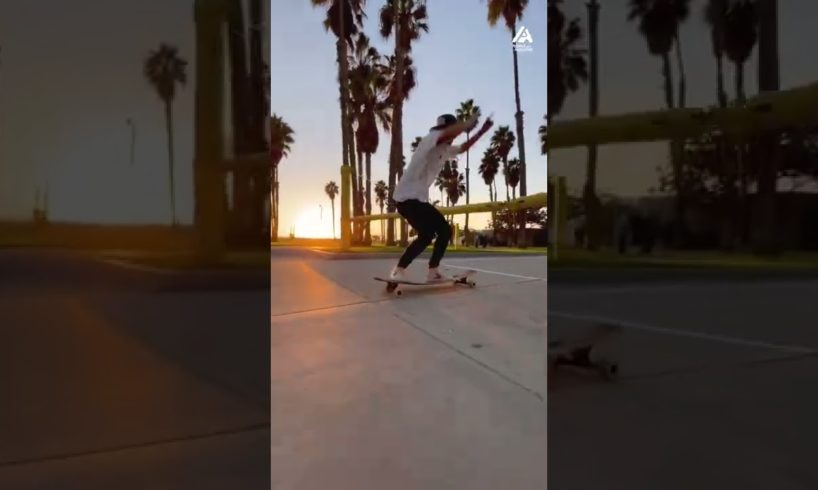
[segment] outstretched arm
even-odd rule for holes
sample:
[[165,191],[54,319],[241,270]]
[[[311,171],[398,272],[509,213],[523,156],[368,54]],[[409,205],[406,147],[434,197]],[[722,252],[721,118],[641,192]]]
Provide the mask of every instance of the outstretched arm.
[[461,153],[465,152],[472,146],[493,126],[493,122],[491,118],[488,118],[478,132],[457,148],[457,152]]

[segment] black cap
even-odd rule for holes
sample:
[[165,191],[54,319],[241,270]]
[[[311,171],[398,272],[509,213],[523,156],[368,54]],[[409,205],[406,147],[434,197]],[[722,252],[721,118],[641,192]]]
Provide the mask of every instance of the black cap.
[[437,118],[437,125],[431,128],[433,130],[438,130],[452,125],[456,123],[457,119],[454,115],[450,114],[443,114]]

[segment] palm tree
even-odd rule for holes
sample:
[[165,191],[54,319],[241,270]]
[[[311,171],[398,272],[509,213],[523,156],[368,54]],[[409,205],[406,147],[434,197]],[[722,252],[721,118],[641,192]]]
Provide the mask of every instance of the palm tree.
[[[473,99],[468,99],[460,104],[460,106],[456,111],[456,115],[459,120],[464,121],[472,117],[480,117],[481,114],[480,107],[475,105]],[[466,183],[466,204],[470,204],[470,158],[469,160],[470,149],[467,149],[466,154],[466,175],[465,179]],[[465,232],[469,232],[469,213],[466,213],[465,218]],[[467,139],[470,138],[470,131],[466,131]]]
[[334,181],[330,181],[325,185],[324,190],[326,194],[329,198],[331,200],[332,214],[333,240],[336,236],[335,227],[335,220],[334,201],[339,191],[339,189],[337,185]]
[[[350,164],[354,159],[354,153],[351,120],[348,109],[349,104],[348,81],[348,62],[347,53],[348,47],[353,45],[353,36],[357,34],[363,23],[363,0],[311,0],[313,7],[328,7],[324,26],[327,31],[332,31],[336,38],[336,60],[338,65],[339,98],[342,134],[342,166],[351,166],[354,176],[354,166]],[[347,231],[345,226],[342,230],[342,241]],[[342,210],[342,219],[346,210]]]
[[717,65],[717,100],[719,107],[725,108],[727,104],[727,97],[724,85],[724,76],[723,63],[725,44],[725,32],[728,3],[729,0],[708,0],[704,10],[704,15],[705,21],[710,27],[712,51]]
[[548,113],[544,117],[544,122],[538,129],[538,133],[540,138],[541,148],[541,153],[546,156],[547,152],[547,135]]
[[[408,96],[408,91],[404,85],[405,78],[407,74],[407,55],[411,53],[412,42],[418,40],[422,32],[428,32],[427,15],[425,0],[387,0],[385,5],[380,9],[380,34],[387,39],[394,34],[395,44],[393,77],[390,93],[390,99],[392,106],[393,125],[390,151],[389,182],[390,197],[389,204],[389,211],[394,212],[394,205],[391,196],[394,191],[397,177],[402,163],[403,153],[402,123],[403,113],[403,102]],[[387,237],[387,244],[394,245],[394,223],[391,219],[388,224]]]
[[[484,183],[489,187],[490,201],[495,202],[497,194],[495,180],[500,167],[499,166],[500,161],[495,149],[491,146],[485,150],[478,171],[483,179]],[[492,210],[492,225],[496,236],[496,226],[497,222],[496,217],[496,212]]]
[[[507,161],[509,153],[514,146],[515,142],[515,134],[509,128],[509,126],[499,126],[491,138],[490,143],[496,153],[497,157],[503,162],[503,167],[507,167]],[[506,200],[509,200],[509,193],[508,182],[506,182]]]
[[[259,153],[267,150],[266,123],[269,112],[269,72],[263,58],[262,0],[251,0],[248,4],[248,15],[245,16],[243,1],[232,0],[227,3],[227,19],[230,74],[230,96],[232,103],[232,119],[233,153],[237,156]],[[270,221],[265,222],[266,206],[269,200],[270,168],[242,169],[233,168],[232,173],[233,198],[234,202],[231,219],[235,232],[254,241],[259,237],[259,232],[270,225]]]
[[[727,11],[724,26],[724,52],[728,59],[734,64],[735,76],[735,99],[738,104],[743,104],[746,99],[744,87],[744,67],[757,43],[759,19],[754,0],[737,0],[730,5]],[[738,180],[738,194],[739,209],[745,209],[747,201],[748,179],[745,162],[747,156],[744,147],[738,146],[736,153],[736,169]],[[742,240],[746,239],[747,227],[744,219],[745,213],[741,212],[739,220]]]
[[[522,19],[524,11],[528,4],[528,0],[489,0],[488,5],[488,22],[493,28],[502,17],[506,26],[509,30],[513,39],[516,34],[516,25],[518,20]],[[521,163],[521,177],[520,190],[522,196],[527,196],[525,147],[524,142],[523,112],[521,108],[519,89],[519,81],[517,52],[512,45],[514,77],[514,86],[516,110],[515,116],[517,133],[519,136],[519,156]]]
[[[435,185],[441,192],[441,199],[442,201],[444,191],[446,193],[451,181],[458,172],[457,171],[457,165],[456,161],[445,161],[443,167],[439,173],[435,181]],[[446,202],[447,206],[452,205],[447,193]]]
[[[596,249],[599,239],[598,219],[600,204],[596,192],[597,159],[598,151],[597,145],[589,145],[587,151],[586,180],[583,189],[583,198],[586,217],[588,236],[587,244],[589,249]],[[598,35],[599,14],[600,6],[598,0],[592,0],[587,3],[588,15],[588,26],[590,50],[589,117],[595,117],[598,113],[599,90],[598,81],[599,70]]]
[[293,137],[294,132],[290,126],[280,117],[273,113],[270,123],[270,140],[272,171],[272,183],[271,187],[272,191],[271,202],[271,241],[278,241],[279,190],[278,171],[279,164],[284,157],[287,156],[294,141]]
[[516,188],[520,181],[520,163],[519,159],[515,158],[514,159],[510,159],[503,169],[504,175],[508,184],[511,188],[512,192],[512,199],[516,199]]
[[[754,247],[757,253],[772,254],[779,252],[776,228],[776,200],[778,169],[776,152],[778,147],[779,135],[773,132],[763,135],[759,144],[760,156],[758,183],[759,208],[757,234],[754,238]],[[759,28],[758,87],[760,92],[777,91],[780,83],[778,43],[778,0],[758,0],[759,16],[761,20]]]
[[582,30],[579,24],[579,19],[575,18],[568,22],[559,8],[560,0],[549,0],[548,15],[548,68],[547,73],[548,81],[547,100],[548,112],[546,116],[546,125],[556,115],[560,113],[568,94],[577,91],[582,83],[588,79],[588,70],[585,55],[585,50],[575,46],[582,40]]
[[171,222],[173,226],[177,225],[175,204],[173,130],[172,105],[176,95],[176,84],[184,86],[187,80],[186,68],[188,62],[179,56],[177,47],[162,43],[158,49],[150,52],[144,64],[143,71],[145,77],[154,88],[164,105],[168,143],[169,183],[170,190]]
[[728,59],[735,65],[735,96],[738,103],[743,103],[746,99],[744,88],[744,65],[752,53],[758,40],[759,17],[754,0],[738,0],[731,4],[727,11],[724,26],[724,52]]
[[[378,180],[375,185],[374,190],[376,198],[375,199],[378,206],[380,210],[380,214],[383,214],[385,205],[388,197],[388,188],[386,184],[383,180]],[[383,220],[380,220],[381,226],[381,240],[385,239],[384,238]]]
[[[689,0],[630,0],[630,9],[628,17],[630,21],[639,20],[639,32],[644,36],[651,54],[661,58],[665,87],[665,96],[668,109],[676,106],[674,102],[672,72],[670,61],[670,50],[676,47],[678,68],[682,71],[681,55],[679,39],[679,27],[687,18],[689,14]],[[683,94],[680,93],[679,106],[683,106]],[[682,72],[680,85],[684,84]]]
[[[352,103],[352,111],[357,123],[356,137],[358,153],[366,155],[366,189],[364,195],[361,164],[359,157],[358,187],[359,191],[359,206],[365,205],[365,213],[371,215],[371,155],[376,152],[379,144],[379,133],[377,125],[379,121],[384,131],[389,132],[391,123],[391,108],[388,102],[389,78],[389,70],[382,57],[375,48],[369,45],[369,39],[361,33],[356,41],[354,57],[351,57],[352,68],[350,72],[350,88]],[[363,241],[367,244],[371,243],[370,227],[365,225]]]
[[[671,109],[677,106],[674,101],[672,71],[670,59],[670,52],[675,44],[679,68],[682,68],[678,33],[680,24],[686,19],[689,13],[689,0],[630,0],[630,10],[627,18],[631,21],[638,20],[639,31],[645,39],[650,53],[661,58],[664,86],[664,91],[666,106]],[[676,192],[675,213],[676,229],[675,240],[680,240],[684,221],[684,192],[682,178],[683,149],[680,141],[674,139],[670,144],[670,156],[673,172],[673,186]],[[683,97],[680,96],[679,105],[683,104]],[[683,74],[680,87],[683,87]]]

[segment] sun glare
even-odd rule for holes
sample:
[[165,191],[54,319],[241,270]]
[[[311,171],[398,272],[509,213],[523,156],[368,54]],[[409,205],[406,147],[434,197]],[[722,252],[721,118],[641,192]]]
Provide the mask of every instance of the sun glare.
[[316,205],[314,208],[302,210],[295,221],[295,237],[300,238],[332,238],[333,234],[332,225],[331,209],[323,209]]

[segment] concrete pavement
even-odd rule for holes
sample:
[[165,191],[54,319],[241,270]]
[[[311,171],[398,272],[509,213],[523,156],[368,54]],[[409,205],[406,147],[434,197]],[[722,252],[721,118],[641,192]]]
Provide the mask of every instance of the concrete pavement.
[[284,257],[273,261],[272,366],[272,464],[273,488],[286,490],[386,488],[393,489],[543,489],[546,480],[545,345],[543,326],[545,315],[545,257],[451,259],[447,264],[504,271],[513,275],[477,274],[477,289],[444,287],[409,289],[401,299],[383,293],[383,284],[371,279],[389,269],[392,260],[312,260]]

